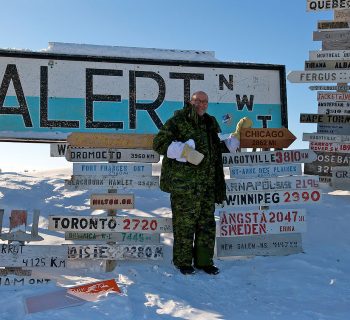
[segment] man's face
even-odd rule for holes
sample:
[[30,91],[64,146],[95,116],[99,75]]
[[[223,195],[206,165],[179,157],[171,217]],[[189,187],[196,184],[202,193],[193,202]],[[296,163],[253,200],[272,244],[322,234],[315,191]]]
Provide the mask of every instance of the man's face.
[[206,112],[208,107],[208,97],[206,94],[200,93],[195,95],[194,95],[191,101],[191,102],[194,106],[196,111],[199,116],[203,116]]

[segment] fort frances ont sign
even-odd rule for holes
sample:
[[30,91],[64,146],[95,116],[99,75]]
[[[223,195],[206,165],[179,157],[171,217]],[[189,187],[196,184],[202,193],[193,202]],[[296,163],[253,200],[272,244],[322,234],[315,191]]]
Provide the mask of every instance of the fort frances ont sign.
[[280,65],[264,64],[168,60],[119,58],[104,56],[89,56],[53,53],[0,50],[0,140],[12,141],[16,140],[47,141],[64,141],[69,133],[80,132],[155,134],[175,110],[182,108],[195,90],[205,90],[209,96],[209,113],[215,116],[220,124],[223,133],[230,133],[234,130],[239,119],[248,115],[253,120],[255,128],[275,128],[288,127],[286,104],[285,66]]

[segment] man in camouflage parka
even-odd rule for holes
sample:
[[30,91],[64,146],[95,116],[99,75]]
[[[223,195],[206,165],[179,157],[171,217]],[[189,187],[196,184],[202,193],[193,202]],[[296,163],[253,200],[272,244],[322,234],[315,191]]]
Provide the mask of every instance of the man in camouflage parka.
[[[175,112],[174,116],[166,122],[154,139],[153,147],[159,154],[164,155],[161,172],[160,187],[162,191],[170,193],[173,222],[174,241],[173,248],[173,264],[184,274],[194,274],[195,270],[192,266],[192,260],[196,268],[201,269],[210,274],[216,274],[220,271],[213,263],[216,227],[214,215],[215,203],[221,204],[225,199],[226,191],[222,161],[222,151],[227,152],[235,150],[239,147],[239,141],[234,136],[224,143],[220,142],[218,134],[221,130],[215,118],[206,113],[208,105],[208,95],[201,90],[193,94],[190,102],[185,105],[183,109]],[[194,152],[194,160],[185,153],[186,149]]]

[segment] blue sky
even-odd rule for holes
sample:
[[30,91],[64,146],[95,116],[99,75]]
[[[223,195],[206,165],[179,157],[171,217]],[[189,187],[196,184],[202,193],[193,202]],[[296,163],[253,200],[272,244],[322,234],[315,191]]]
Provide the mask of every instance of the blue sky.
[[[306,0],[268,0],[264,1],[258,0],[243,1],[233,0],[200,1],[188,0],[151,0],[145,1],[127,0],[62,0],[58,1],[46,0],[12,0],[1,3],[0,36],[0,48],[4,49],[11,48],[37,50],[47,48],[49,42],[83,43],[88,44],[153,48],[215,51],[216,58],[226,61],[284,64],[287,72],[294,70],[303,70],[309,51],[320,49],[322,43],[312,41],[312,32],[317,30],[317,20],[332,20],[333,11],[327,11],[314,13],[306,12]],[[63,159],[49,158],[49,144],[0,143],[1,156],[0,167],[3,171],[63,167],[72,165]],[[302,132],[316,132],[316,124],[299,124],[299,116],[300,112],[317,113],[316,91],[308,90],[309,84],[292,84],[287,81],[287,91],[289,128],[297,137],[297,141],[292,144],[292,149],[308,148],[308,143],[302,141]]]

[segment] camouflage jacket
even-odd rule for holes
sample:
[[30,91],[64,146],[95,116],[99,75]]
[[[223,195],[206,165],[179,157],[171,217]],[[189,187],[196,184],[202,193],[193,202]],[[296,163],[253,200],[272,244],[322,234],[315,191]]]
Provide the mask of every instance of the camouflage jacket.
[[[201,194],[204,190],[211,189],[215,194],[215,202],[220,203],[225,200],[226,188],[224,177],[221,152],[228,152],[224,143],[221,143],[217,133],[221,132],[219,125],[214,117],[204,113],[202,117],[198,116],[194,108],[191,104],[187,103],[182,110],[176,111],[173,117],[166,122],[155,137],[153,143],[153,149],[164,156],[162,166],[160,184],[161,190],[170,193],[186,192],[188,190],[192,190]],[[175,159],[171,159],[166,156],[168,147],[172,141],[176,141],[185,142],[192,138],[195,142],[195,149],[205,155],[201,163],[197,166],[187,162],[180,162]]]

